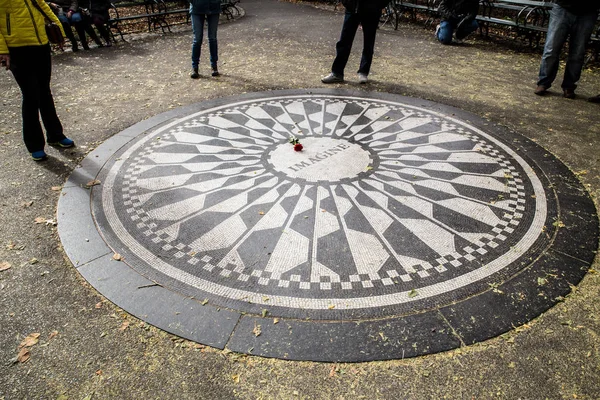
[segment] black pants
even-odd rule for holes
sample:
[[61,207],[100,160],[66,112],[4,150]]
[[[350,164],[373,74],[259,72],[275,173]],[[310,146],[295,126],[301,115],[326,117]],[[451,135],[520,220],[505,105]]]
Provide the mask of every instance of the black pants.
[[45,145],[44,134],[40,122],[40,114],[44,125],[48,142],[56,142],[65,138],[62,125],[57,115],[50,87],[51,71],[51,51],[49,45],[39,46],[13,47],[9,48],[10,58],[10,68],[22,92],[23,139],[29,152],[33,152],[43,150]]
[[362,25],[364,37],[364,43],[360,67],[358,71],[360,73],[369,74],[374,52],[375,40],[381,11],[353,13],[346,11],[340,39],[336,45],[336,57],[332,66],[332,72],[343,77],[345,67],[347,63],[358,27]]

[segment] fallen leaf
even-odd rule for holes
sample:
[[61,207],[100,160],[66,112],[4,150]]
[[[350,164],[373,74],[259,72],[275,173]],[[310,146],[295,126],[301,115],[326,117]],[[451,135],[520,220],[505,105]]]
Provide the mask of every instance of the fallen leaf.
[[4,261],[0,263],[0,272],[3,271],[10,269],[12,266],[11,264],[5,261]]
[[120,261],[122,260],[122,256],[120,254],[116,253],[112,256],[113,260]]
[[334,363],[331,368],[329,373],[329,377],[334,377],[336,372],[337,367]]
[[95,306],[96,309],[100,309],[102,306],[102,302],[98,302]]
[[33,333],[31,334],[30,334],[20,343],[19,348],[22,348],[31,347],[38,343],[40,335],[40,333]]
[[41,224],[46,222],[46,218],[42,217],[39,217],[35,218],[34,222],[37,224]]
[[261,326],[255,323],[254,326],[253,333],[257,338],[261,333]]
[[103,371],[100,369],[96,371],[95,374],[98,375],[102,375]]
[[129,321],[124,321],[119,329],[119,331],[124,331],[129,327],[130,323]]
[[48,340],[50,340],[57,336],[59,332],[55,330],[51,332],[48,338]]
[[54,191],[58,191],[62,190],[62,187],[60,186],[55,186],[51,187],[51,190]]
[[268,315],[268,311],[267,309],[263,309],[261,313],[262,317],[264,318]]
[[94,186],[102,184],[100,180],[91,180],[93,181],[89,181],[86,185],[87,188],[93,187]]
[[279,323],[280,319],[278,318],[274,318],[273,323],[275,324]]
[[32,204],[33,206],[33,201],[29,201],[21,203],[21,205],[23,208],[27,208],[31,206]]
[[17,361],[21,363],[23,363],[29,360],[30,358],[30,353],[28,349],[24,347],[19,351],[19,352],[17,356]]
[[328,304],[328,309],[334,309],[335,307],[335,305],[331,304],[329,306]]
[[414,289],[413,289],[408,293],[408,297],[411,298],[413,298],[417,296],[418,296],[418,292]]
[[239,374],[235,374],[233,375],[232,376],[232,380],[236,383],[240,383],[240,376]]
[[547,279],[540,277],[539,278],[538,276],[537,281],[538,286],[542,286],[546,284],[547,283]]
[[208,299],[204,299],[201,303],[203,306],[207,304],[208,304],[209,300]]
[[260,211],[259,214],[260,215],[265,215],[265,212],[264,211]]

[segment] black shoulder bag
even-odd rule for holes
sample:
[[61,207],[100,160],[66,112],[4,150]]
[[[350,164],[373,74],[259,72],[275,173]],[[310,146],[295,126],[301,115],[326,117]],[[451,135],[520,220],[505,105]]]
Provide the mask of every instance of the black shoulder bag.
[[64,39],[60,27],[51,20],[46,14],[37,2],[37,0],[31,0],[32,3],[37,10],[44,16],[46,20],[45,27],[46,34],[51,44],[60,44],[64,42]]

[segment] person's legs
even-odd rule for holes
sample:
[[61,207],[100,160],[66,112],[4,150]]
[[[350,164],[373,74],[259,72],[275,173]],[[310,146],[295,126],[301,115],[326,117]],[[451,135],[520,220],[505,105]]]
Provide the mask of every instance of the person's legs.
[[212,14],[207,16],[208,30],[208,39],[210,55],[210,59],[211,67],[213,71],[217,70],[218,54],[217,34],[219,19],[219,14]]
[[550,88],[556,77],[559,65],[559,59],[560,53],[566,41],[570,28],[569,28],[575,16],[556,4],[555,4],[550,14],[550,20],[539,73],[539,77],[537,85],[546,89]]
[[85,32],[89,35],[96,44],[99,47],[103,47],[103,45],[92,25],[92,17],[88,14],[82,14],[82,21],[81,23],[84,27]]
[[192,55],[192,70],[197,71],[199,63],[202,42],[203,40],[203,31],[205,18],[205,14],[191,14],[192,28],[193,32]]
[[74,36],[72,28],[69,22],[67,17],[63,14],[59,14],[58,17],[62,25],[64,31],[67,37],[71,43],[72,49],[74,52],[79,50],[76,40]]
[[[27,149],[31,153],[43,150],[45,145],[44,136],[40,122],[39,115],[39,86],[42,84],[39,81],[38,71],[43,68],[42,61],[38,62],[36,59],[36,45],[16,48],[9,48],[11,60],[10,69],[14,76],[19,86],[22,93],[22,103],[23,139]],[[35,64],[30,60],[36,60]]]
[[375,44],[380,15],[379,11],[372,13],[368,13],[361,15],[361,22],[363,30],[364,42],[360,66],[358,72],[360,74],[368,75],[369,74],[373,58]]
[[51,75],[51,51],[49,46],[40,46],[39,50],[39,54],[36,58],[36,63],[38,63],[38,93],[40,114],[46,131],[46,135],[48,143],[55,143],[66,138],[63,132],[63,127],[57,114],[53,98],[50,87]]
[[102,37],[105,41],[108,47],[112,44],[110,34],[106,26],[106,23],[108,19],[103,15],[97,14],[93,14],[92,17],[92,21],[95,26]]
[[446,45],[452,43],[452,38],[454,30],[453,24],[448,20],[442,20],[439,25],[439,29],[437,29],[436,34],[437,39],[442,43]]
[[467,21],[469,20],[462,22],[457,26],[456,33],[456,39],[461,40],[462,40],[470,34],[478,29],[479,26],[476,20]]
[[77,32],[82,46],[85,50],[89,50],[89,46],[88,46],[84,23],[82,18],[81,13],[77,12],[73,13],[69,21],[70,24],[75,27],[75,29]]
[[574,25],[572,25],[569,35],[569,49],[564,78],[561,86],[564,90],[568,89],[575,90],[580,77],[584,62],[586,45],[593,31],[597,16],[595,15],[578,16]]
[[360,23],[359,15],[346,11],[341,33],[339,41],[336,44],[336,56],[332,66],[332,73],[340,77],[343,77],[345,68],[351,51],[356,32]]

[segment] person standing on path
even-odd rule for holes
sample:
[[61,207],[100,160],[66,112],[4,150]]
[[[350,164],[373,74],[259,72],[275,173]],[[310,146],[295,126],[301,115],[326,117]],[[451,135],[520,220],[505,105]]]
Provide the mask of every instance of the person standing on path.
[[467,36],[471,33],[477,30],[478,26],[476,19],[479,7],[479,0],[442,0],[437,10],[441,16],[441,23],[437,26],[435,34],[437,39],[443,44],[450,44],[453,40],[453,32],[455,35],[455,42],[459,43]]
[[[35,161],[41,161],[47,159],[47,155],[44,150],[45,144],[44,134],[40,122],[40,113],[45,128],[48,144],[65,148],[72,147],[75,143],[63,134],[63,128],[56,111],[50,87],[51,73],[51,50],[45,30],[45,18],[42,11],[55,23],[60,27],[61,23],[46,3],[42,0],[1,0],[0,5],[0,64],[12,72],[22,92],[22,105],[23,137],[26,147]],[[65,33],[62,29],[63,38]]]
[[217,64],[218,59],[217,31],[221,9],[221,0],[190,0],[190,10],[193,34],[192,53],[192,72],[189,76],[193,79],[197,79],[200,77],[198,68],[201,51],[201,47],[203,39],[204,24],[207,20],[208,30],[208,38],[212,76],[219,76]]
[[580,77],[584,62],[586,45],[589,40],[596,22],[600,5],[600,0],[556,0],[550,14],[550,20],[540,68],[537,86],[534,92],[537,95],[545,95],[555,79],[559,68],[559,57],[562,49],[568,37],[569,43],[568,56],[562,86],[564,98],[572,99],[576,98],[575,91]]
[[340,38],[336,45],[336,56],[331,69],[331,73],[322,79],[322,83],[339,83],[344,82],[344,70],[348,61],[354,39],[359,26],[362,26],[364,41],[362,56],[358,73],[358,79],[361,84],[367,83],[373,58],[376,35],[382,10],[389,2],[389,0],[341,0],[346,10]]

